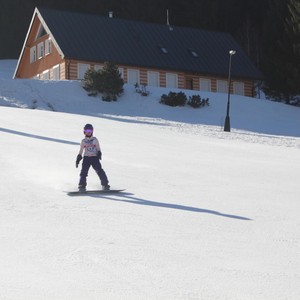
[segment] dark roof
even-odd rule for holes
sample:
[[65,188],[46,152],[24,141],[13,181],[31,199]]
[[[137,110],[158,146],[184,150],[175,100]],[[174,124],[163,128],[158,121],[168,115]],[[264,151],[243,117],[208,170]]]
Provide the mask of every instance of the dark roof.
[[[174,26],[170,27],[166,25],[127,20],[96,15],[39,8],[38,11],[55,41],[66,59],[84,60],[93,62],[102,61],[111,61],[118,64],[170,70],[176,70],[224,76],[228,75],[229,59],[229,51],[233,49],[237,52],[232,59],[232,67],[231,71],[232,77],[238,77],[252,79],[261,79],[262,75],[231,35],[226,33]],[[192,55],[192,51],[198,53],[196,57]],[[168,53],[163,53],[162,47],[166,49]]]

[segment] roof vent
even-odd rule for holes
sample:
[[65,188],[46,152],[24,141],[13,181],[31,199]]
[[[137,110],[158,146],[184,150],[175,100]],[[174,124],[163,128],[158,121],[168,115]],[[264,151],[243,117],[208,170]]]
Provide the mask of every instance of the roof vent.
[[109,18],[113,18],[113,11],[109,11]]
[[162,53],[167,54],[168,54],[168,50],[164,47],[163,46],[159,46],[160,49]]
[[196,50],[192,49],[189,49],[190,52],[193,57],[199,57],[199,56]]

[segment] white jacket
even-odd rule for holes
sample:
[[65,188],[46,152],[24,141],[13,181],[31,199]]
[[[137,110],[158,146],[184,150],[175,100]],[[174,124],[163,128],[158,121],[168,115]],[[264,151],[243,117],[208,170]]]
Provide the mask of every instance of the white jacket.
[[85,156],[91,157],[92,156],[97,156],[98,151],[101,151],[99,142],[97,138],[95,137],[85,137],[81,142],[80,146],[80,150],[79,154]]

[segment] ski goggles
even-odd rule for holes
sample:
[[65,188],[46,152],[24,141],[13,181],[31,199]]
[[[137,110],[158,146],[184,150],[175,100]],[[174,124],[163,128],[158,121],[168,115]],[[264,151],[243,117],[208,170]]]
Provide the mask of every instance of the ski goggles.
[[93,133],[93,130],[91,129],[88,129],[84,130],[84,133]]

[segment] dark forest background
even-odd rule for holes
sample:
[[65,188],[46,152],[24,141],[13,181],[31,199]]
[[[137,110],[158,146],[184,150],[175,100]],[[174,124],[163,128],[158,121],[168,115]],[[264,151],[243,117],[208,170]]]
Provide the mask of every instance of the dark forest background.
[[265,76],[263,87],[266,93],[270,96],[286,103],[300,103],[300,99],[295,101],[300,94],[300,0],[0,0],[0,59],[18,59],[35,7],[38,6],[103,15],[108,15],[108,11],[113,11],[114,17],[166,24],[167,20],[167,9],[169,13],[169,21],[171,25],[190,27],[227,32],[231,33]]

